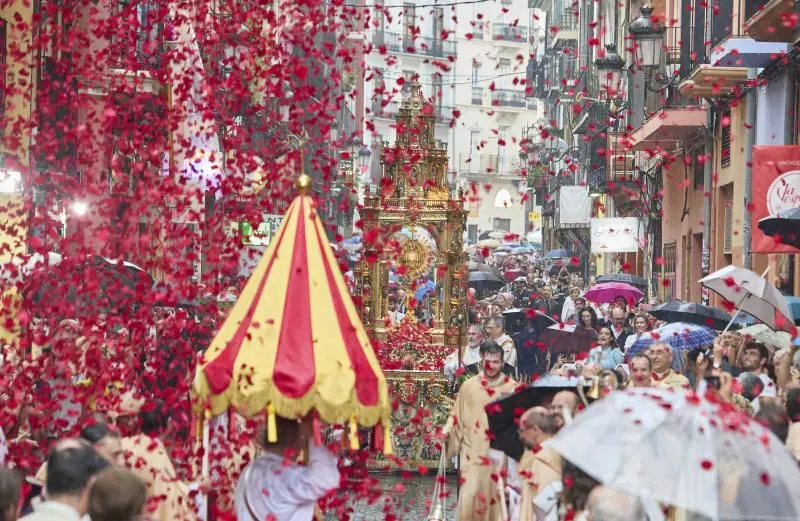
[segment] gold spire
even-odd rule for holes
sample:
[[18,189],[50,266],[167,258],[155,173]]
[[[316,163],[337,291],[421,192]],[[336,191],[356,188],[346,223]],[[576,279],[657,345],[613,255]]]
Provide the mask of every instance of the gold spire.
[[300,195],[306,195],[311,188],[312,184],[312,178],[304,173],[300,173],[302,174],[297,178],[295,182],[295,186],[298,191]]
[[411,93],[401,102],[400,113],[401,115],[410,116],[418,116],[422,114],[430,116],[433,116],[432,110],[429,114],[423,113],[421,112],[423,107],[430,104],[425,98],[422,92],[422,86],[416,77],[411,80],[410,87]]

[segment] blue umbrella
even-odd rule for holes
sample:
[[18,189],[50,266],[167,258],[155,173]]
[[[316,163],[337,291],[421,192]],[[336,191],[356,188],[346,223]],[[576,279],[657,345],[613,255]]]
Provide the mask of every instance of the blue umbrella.
[[626,356],[632,356],[647,350],[653,343],[664,343],[670,346],[675,352],[688,351],[699,347],[712,346],[717,334],[710,328],[690,323],[676,322],[664,326],[651,332],[643,333],[626,352]]
[[436,285],[432,280],[427,280],[424,284],[419,287],[418,288],[415,293],[415,299],[418,301],[422,301],[427,293],[436,291]]
[[792,317],[796,324],[800,321],[800,297],[790,296],[792,297],[786,297],[786,299],[789,304],[793,317]]
[[548,259],[556,259],[567,258],[571,256],[567,250],[563,249],[556,249],[550,251],[545,254],[543,258]]

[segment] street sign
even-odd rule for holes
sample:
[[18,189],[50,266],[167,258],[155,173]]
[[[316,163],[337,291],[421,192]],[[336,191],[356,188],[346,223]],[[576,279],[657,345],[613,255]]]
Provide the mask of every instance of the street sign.
[[528,213],[528,220],[530,227],[530,229],[535,230],[542,228],[542,210],[541,206],[536,206],[533,210]]
[[354,163],[352,159],[339,159],[339,165],[340,179],[346,183],[352,183],[353,179],[354,171]]
[[268,246],[281,224],[283,219],[283,215],[264,215],[263,220],[255,230],[249,222],[243,222],[239,223],[239,228],[243,244],[247,246]]

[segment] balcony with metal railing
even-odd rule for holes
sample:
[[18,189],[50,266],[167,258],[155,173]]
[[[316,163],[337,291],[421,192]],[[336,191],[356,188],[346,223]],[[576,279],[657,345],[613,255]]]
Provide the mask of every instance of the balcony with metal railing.
[[393,120],[396,118],[400,104],[396,100],[384,105],[380,100],[373,100],[371,108],[371,116],[373,119],[386,120]]
[[492,40],[507,43],[528,46],[528,29],[526,26],[503,23],[494,23],[492,26]]
[[428,37],[379,31],[373,34],[373,44],[379,47],[384,45],[389,52],[432,57],[446,57],[455,55],[457,47],[456,42],[439,38]]
[[611,112],[609,106],[610,102],[600,101],[596,102],[590,101],[585,101],[581,104],[573,104],[571,112],[572,128],[572,134],[579,135],[596,134],[609,130],[609,127],[615,126],[617,120],[611,118]]
[[[400,101],[392,101],[383,107],[381,102],[376,101],[372,103],[371,116],[373,119],[394,121],[396,119],[400,105]],[[435,124],[449,125],[454,118],[453,111],[455,107],[442,104],[434,104],[433,111],[435,118]]]
[[459,170],[460,174],[471,178],[495,178],[522,179],[521,175],[522,173],[520,161],[518,157],[490,154],[465,154],[463,153],[459,155]]
[[[746,20],[755,16],[760,5],[758,0],[730,0],[714,4],[714,9],[704,14],[707,18],[702,25],[695,22],[694,27],[708,27],[702,36],[709,48],[707,65],[701,64],[695,67],[688,79],[681,84],[681,91],[685,94],[691,91],[691,95],[698,97],[715,98],[728,96],[737,88],[745,82],[748,68],[757,69],[767,67],[775,61],[776,57],[784,55],[791,51],[792,45],[784,41],[758,41],[750,37],[746,31],[748,26]],[[693,39],[699,41],[701,35],[697,34]]]
[[452,106],[440,105],[438,104],[434,106],[434,110],[435,120],[436,124],[444,124],[449,125],[454,118],[453,112],[454,108]]
[[746,4],[745,10],[746,14],[745,33],[756,41],[769,42],[779,42],[796,43],[800,37],[800,27],[798,27],[798,7],[794,0],[745,0]]
[[497,107],[510,108],[525,109],[527,106],[527,101],[525,95],[525,91],[514,89],[494,89],[491,94],[492,106]]
[[606,170],[606,165],[602,165],[590,170],[588,174],[588,184],[590,195],[598,195],[606,193],[608,185]]
[[557,47],[559,43],[563,43],[567,41],[577,41],[579,37],[579,14],[572,8],[567,8],[562,11],[554,15],[552,25],[550,29],[551,33],[551,43],[552,47]]

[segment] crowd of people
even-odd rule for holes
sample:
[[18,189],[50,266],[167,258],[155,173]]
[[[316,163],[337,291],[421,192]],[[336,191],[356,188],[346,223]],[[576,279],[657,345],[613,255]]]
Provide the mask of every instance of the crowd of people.
[[[454,400],[450,417],[440,434],[448,457],[457,459],[460,474],[456,521],[660,520],[641,499],[600,484],[547,444],[593,402],[629,388],[659,389],[707,395],[767,427],[800,462],[800,342],[777,347],[734,330],[719,332],[705,344],[684,350],[656,333],[666,324],[650,313],[658,301],[634,301],[621,297],[595,303],[585,297],[594,282],[562,270],[553,277],[533,263],[525,275],[513,274],[510,284],[493,294],[470,292],[472,302],[465,346],[444,361],[444,375],[453,382]],[[50,375],[44,392],[60,394],[63,407],[52,414],[63,425],[57,430],[41,418],[35,423],[48,438],[45,461],[39,468],[3,467],[9,446],[17,452],[26,441],[19,428],[7,443],[0,431],[0,521],[22,520],[163,521],[197,519],[211,501],[240,520],[308,521],[318,514],[318,500],[342,485],[342,459],[317,442],[319,425],[278,418],[277,441],[268,442],[263,418],[240,430],[243,435],[215,457],[214,481],[184,452],[168,405],[120,390],[123,398],[112,403],[95,400],[92,407],[71,411],[78,394],[68,394],[82,385],[80,365]],[[549,378],[572,384],[549,394],[543,393],[538,405],[517,411],[518,437],[525,449],[519,460],[493,448],[486,405]],[[592,340],[584,348],[551,354],[552,344],[542,341],[544,331],[571,327]],[[136,368],[118,334],[105,337],[109,367]],[[51,341],[81,343],[75,324],[62,323]],[[130,379],[129,373],[115,371],[103,386]],[[403,294],[390,303],[389,313],[403,314]],[[646,349],[637,349],[638,342],[649,337]],[[72,363],[99,363],[83,357]],[[518,322],[511,331],[507,326],[515,316]],[[78,437],[62,434],[65,430],[81,433]],[[297,457],[305,451],[305,465]]]
[[[526,276],[517,277],[507,288],[476,302],[466,345],[460,357],[454,352],[445,362],[444,373],[459,388],[446,430],[448,456],[459,458],[461,473],[456,520],[463,521],[550,521],[559,519],[630,520],[654,519],[639,500],[603,486],[549,448],[545,442],[576,417],[594,399],[603,400],[612,393],[629,388],[654,388],[712,396],[767,427],[789,450],[794,459],[800,460],[800,341],[776,348],[736,331],[718,331],[707,344],[685,349],[682,343],[659,337],[658,329],[666,324],[647,312],[660,302],[631,302],[619,297],[604,303],[587,301],[581,279],[564,271],[548,281],[534,265]],[[486,406],[502,397],[519,391],[521,383],[542,382],[550,378],[574,382],[571,389],[542,397],[542,404],[518,413],[519,435],[527,450],[519,461],[491,447]],[[594,339],[586,349],[557,356],[546,356],[552,346],[538,341],[545,328],[561,329],[569,326],[587,331]],[[503,327],[510,312],[518,314],[521,307],[526,325],[511,335]],[[649,340],[645,349],[632,349],[643,336]],[[590,399],[583,390],[596,390]],[[674,517],[677,510],[667,511]]]

